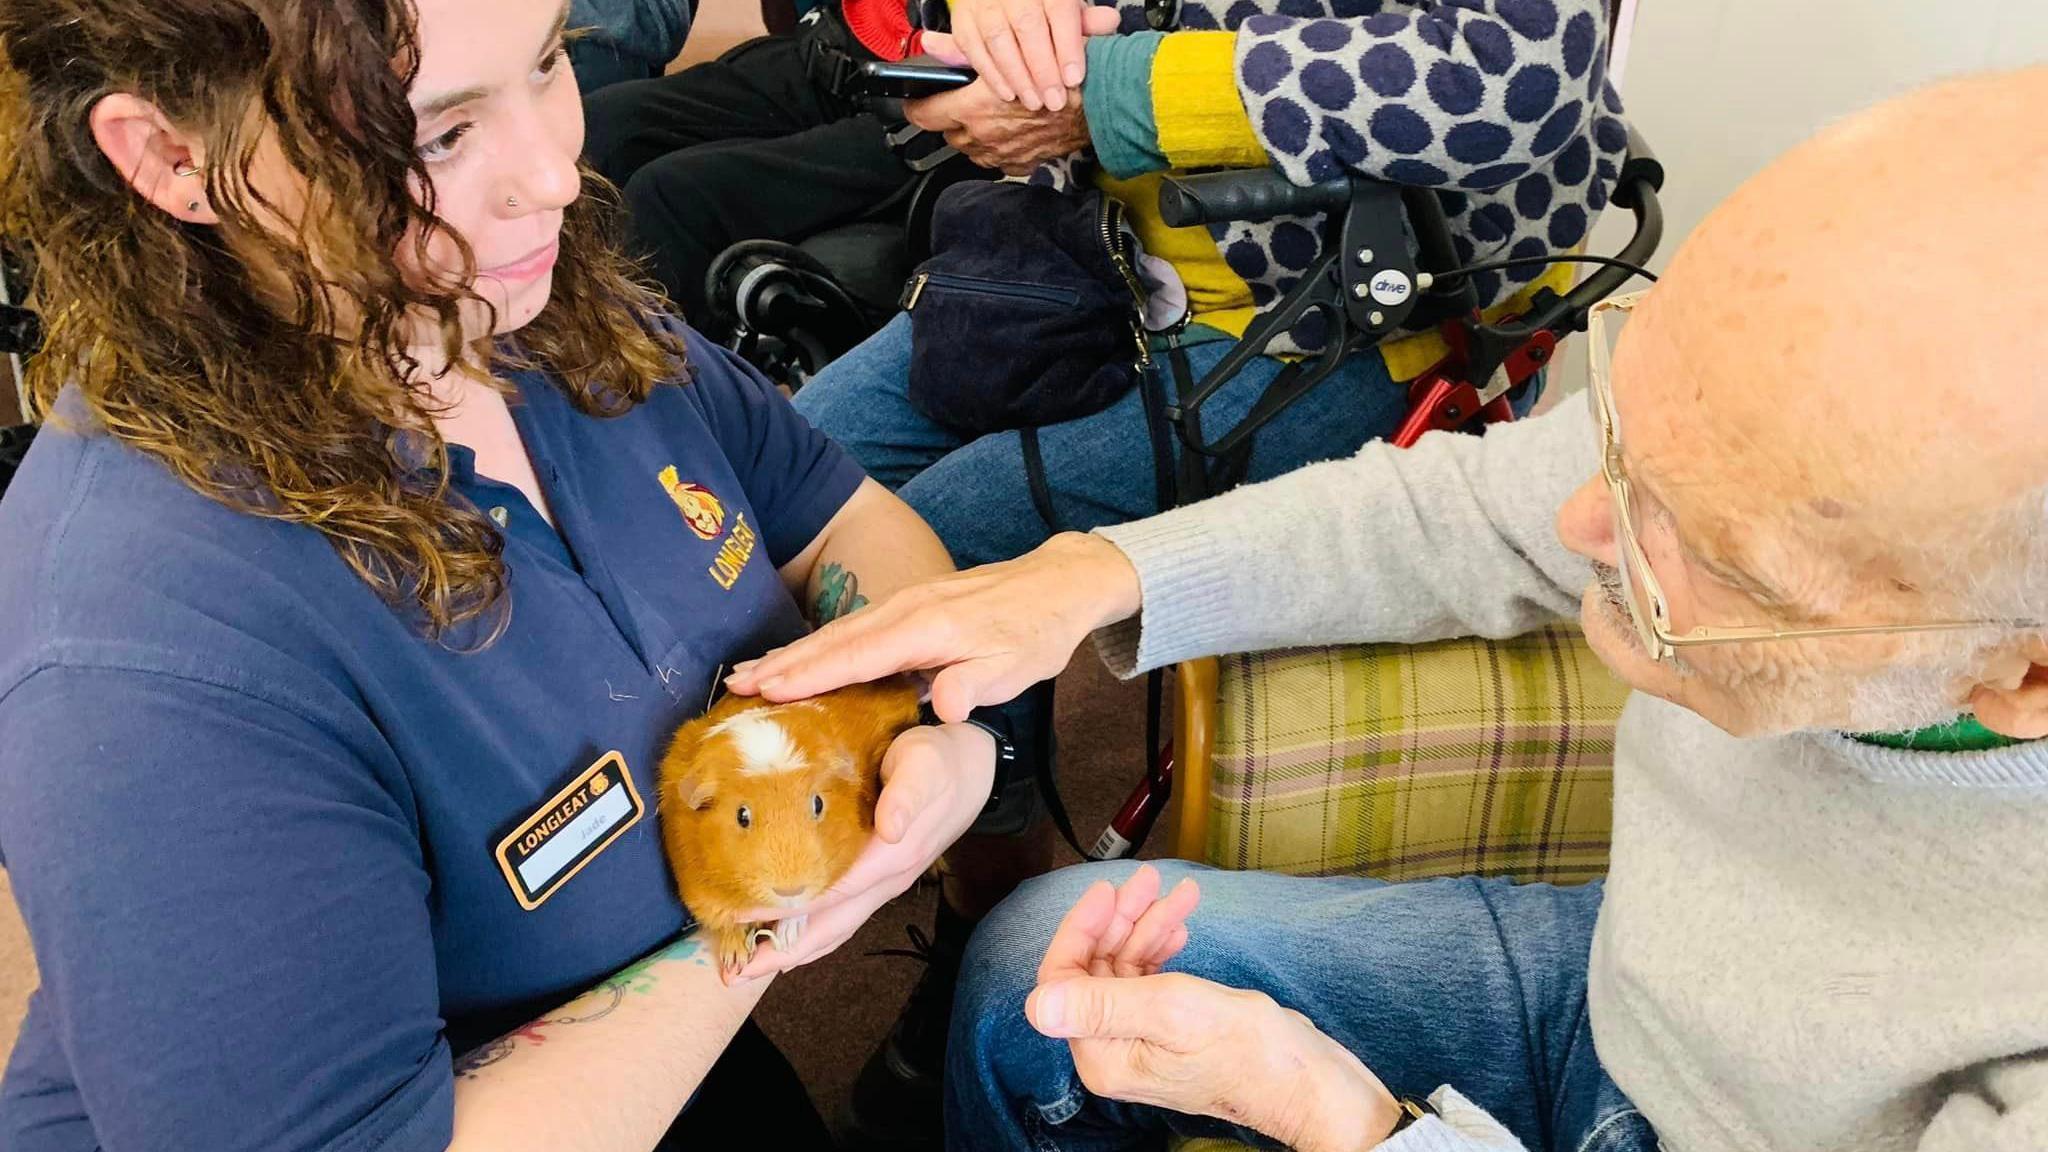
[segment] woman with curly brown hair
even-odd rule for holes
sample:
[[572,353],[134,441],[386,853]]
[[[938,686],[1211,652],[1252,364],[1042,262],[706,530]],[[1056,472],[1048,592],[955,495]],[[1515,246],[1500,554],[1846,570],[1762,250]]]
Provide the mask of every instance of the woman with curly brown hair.
[[[878,904],[906,888],[988,802],[993,740],[974,725],[920,726],[891,749],[876,837],[847,879],[814,903],[800,949],[757,956],[744,981],[724,982],[699,947],[661,856],[654,767],[667,734],[706,705],[721,668],[801,633],[805,614],[827,617],[951,563],[924,524],[814,431],[760,377],[667,317],[605,240],[603,211],[576,165],[583,127],[557,0],[10,0],[0,7],[0,229],[32,246],[47,339],[32,368],[41,434],[0,509],[0,843],[43,973],[0,1094],[0,1145],[15,1149],[644,1149],[685,1135],[801,1146],[823,1130],[765,1039],[741,1029],[769,974],[836,948]],[[760,1069],[729,1091],[711,1071],[737,1032]]]

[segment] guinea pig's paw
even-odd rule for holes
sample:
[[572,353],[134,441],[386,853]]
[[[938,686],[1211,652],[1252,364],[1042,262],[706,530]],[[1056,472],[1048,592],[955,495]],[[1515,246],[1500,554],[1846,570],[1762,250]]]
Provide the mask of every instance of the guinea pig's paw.
[[722,973],[729,977],[737,975],[751,959],[754,951],[754,936],[747,925],[732,925],[716,929],[712,933],[712,943],[716,960]]

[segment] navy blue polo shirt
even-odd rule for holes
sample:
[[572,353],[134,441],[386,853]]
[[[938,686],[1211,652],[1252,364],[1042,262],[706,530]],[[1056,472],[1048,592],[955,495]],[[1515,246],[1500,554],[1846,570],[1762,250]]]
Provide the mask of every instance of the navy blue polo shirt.
[[375,596],[314,530],[239,513],[194,494],[154,461],[103,435],[48,427],[0,504],[0,845],[43,975],[0,1091],[0,1146],[24,1152],[109,1148],[441,1150],[451,1136],[451,1054],[518,1025],[643,955],[686,927],[655,824],[655,768],[669,732],[704,706],[718,669],[800,634],[805,622],[776,569],[804,550],[862,482],[862,472],[744,364],[692,335],[692,380],[663,386],[627,416],[585,417],[542,375],[520,375],[512,411],[560,530],[552,529],[514,488],[477,476],[466,449],[454,452],[453,489],[502,524],[512,614],[495,645],[465,654],[431,642]]

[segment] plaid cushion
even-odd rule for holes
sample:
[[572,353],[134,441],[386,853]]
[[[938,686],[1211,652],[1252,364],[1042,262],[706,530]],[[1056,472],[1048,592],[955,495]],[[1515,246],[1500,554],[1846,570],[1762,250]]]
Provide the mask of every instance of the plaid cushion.
[[1459,640],[1429,644],[1298,650],[1226,657],[1220,665],[1219,719],[1212,777],[1209,862],[1220,867],[1321,875],[1358,873],[1396,881],[1451,875],[1511,876],[1526,881],[1579,882],[1605,873],[1611,826],[1611,770],[1614,729],[1627,690],[1594,658],[1577,629],[1556,627],[1507,641]]

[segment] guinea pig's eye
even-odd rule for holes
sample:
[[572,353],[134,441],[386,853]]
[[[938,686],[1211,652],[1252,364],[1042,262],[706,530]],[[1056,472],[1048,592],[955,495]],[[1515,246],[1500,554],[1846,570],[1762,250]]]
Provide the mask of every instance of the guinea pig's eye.
[[743,829],[750,828],[752,821],[750,809],[743,805],[738,807],[736,815],[738,825]]
[[820,795],[814,794],[811,801],[812,812],[814,820],[821,819],[824,812],[825,806],[824,798]]

